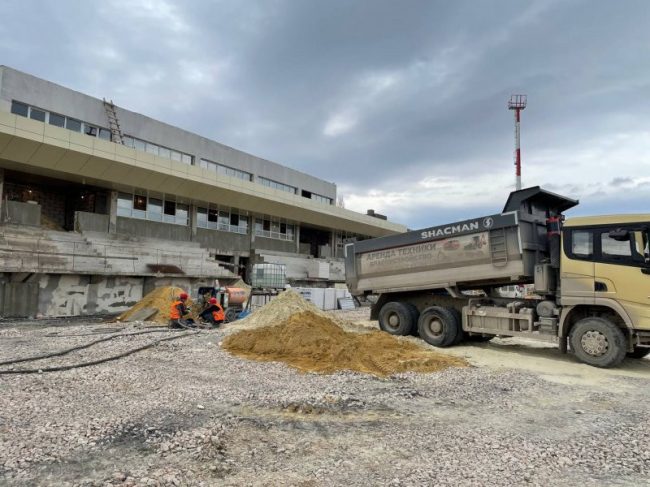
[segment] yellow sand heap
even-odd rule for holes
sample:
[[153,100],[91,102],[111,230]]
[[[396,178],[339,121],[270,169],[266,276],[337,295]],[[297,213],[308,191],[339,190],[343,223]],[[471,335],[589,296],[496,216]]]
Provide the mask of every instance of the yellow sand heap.
[[244,330],[226,337],[222,345],[227,350],[236,355],[249,359],[263,361],[281,361],[303,372],[331,373],[343,370],[349,370],[383,376],[409,371],[418,372],[434,372],[450,367],[464,367],[468,364],[462,359],[427,350],[409,341],[401,340],[384,332],[378,331],[361,334],[346,332],[333,320],[322,312],[316,313],[310,310],[304,310],[290,314],[275,326],[265,326],[255,329]]
[[[171,306],[173,302],[177,300],[178,296],[185,291],[181,288],[177,287],[159,287],[150,292],[131,308],[120,315],[117,319],[119,321],[126,321],[137,312],[145,308],[152,308],[158,311],[146,320],[163,325],[167,325],[169,321]],[[192,300],[188,299],[186,303],[187,306],[192,306]],[[191,309],[193,313],[198,310]],[[197,316],[192,316],[195,320]]]
[[282,292],[268,303],[255,311],[245,318],[234,322],[238,330],[254,329],[267,326],[273,326],[278,324],[285,320],[294,314],[303,311],[310,311],[315,314],[328,318],[330,316],[319,309],[310,302],[306,300],[296,291],[290,289]]

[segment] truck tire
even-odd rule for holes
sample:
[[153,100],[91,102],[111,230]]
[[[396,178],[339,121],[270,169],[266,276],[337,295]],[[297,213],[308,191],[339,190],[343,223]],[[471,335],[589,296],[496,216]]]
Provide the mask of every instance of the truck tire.
[[650,348],[642,347],[635,346],[633,351],[626,353],[627,357],[631,358],[640,359],[646,357],[649,353],[650,355]]
[[419,310],[418,309],[414,304],[410,303],[404,303],[410,311],[412,319],[412,324],[411,335],[416,336],[418,335],[418,329],[417,325],[420,314]]
[[455,317],[458,325],[458,331],[457,335],[452,344],[455,345],[459,344],[467,339],[466,335],[462,328],[462,315],[456,308],[450,307],[446,309],[448,309]]
[[447,347],[452,345],[457,338],[459,333],[462,333],[462,329],[453,313],[449,309],[437,306],[433,306],[423,310],[418,321],[418,331],[421,338],[431,345],[439,347]]
[[578,359],[586,364],[603,368],[618,366],[625,357],[627,348],[625,336],[622,330],[609,320],[599,317],[590,317],[579,320],[570,331],[570,342],[571,348]]
[[380,328],[382,330],[393,335],[405,336],[410,334],[415,325],[412,313],[406,303],[398,302],[387,302],[380,310],[378,319]]

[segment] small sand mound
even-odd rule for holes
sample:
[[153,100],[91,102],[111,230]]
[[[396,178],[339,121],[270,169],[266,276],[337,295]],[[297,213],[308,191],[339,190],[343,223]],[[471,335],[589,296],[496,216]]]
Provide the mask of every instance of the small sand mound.
[[[131,308],[120,315],[116,321],[126,321],[134,314],[138,311],[145,308],[153,308],[158,310],[154,315],[146,320],[163,325],[168,325],[170,317],[170,312],[172,304],[184,290],[177,287],[159,287],[150,292]],[[187,306],[192,306],[192,299],[187,299]],[[195,316],[192,317],[196,320]]]
[[238,330],[254,329],[267,326],[274,326],[284,321],[294,314],[304,311],[308,311],[326,318],[330,317],[318,308],[312,303],[306,300],[296,291],[290,289],[282,292],[268,303],[262,307],[256,310],[244,319],[236,321],[235,325]]
[[413,343],[401,340],[381,331],[360,334],[343,331],[328,315],[307,310],[291,314],[276,326],[241,331],[226,337],[222,345],[224,349],[244,358],[262,361],[282,361],[303,372],[331,373],[343,370],[349,370],[383,376],[409,371],[420,372],[434,372],[450,367],[464,367],[468,364],[462,359],[426,350]]

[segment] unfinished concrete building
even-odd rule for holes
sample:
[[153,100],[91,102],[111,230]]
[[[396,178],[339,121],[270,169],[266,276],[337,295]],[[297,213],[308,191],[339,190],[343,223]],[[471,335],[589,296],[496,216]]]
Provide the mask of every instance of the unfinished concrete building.
[[404,227],[372,214],[364,215],[336,206],[336,185],[92,97],[0,65],[0,316],[64,316],[118,312],[129,307],[156,285],[177,285],[191,290],[216,278],[226,283],[241,276],[246,281],[253,262],[285,263],[290,284],[308,286],[328,286],[344,281],[343,244],[351,239],[380,236],[405,231]]

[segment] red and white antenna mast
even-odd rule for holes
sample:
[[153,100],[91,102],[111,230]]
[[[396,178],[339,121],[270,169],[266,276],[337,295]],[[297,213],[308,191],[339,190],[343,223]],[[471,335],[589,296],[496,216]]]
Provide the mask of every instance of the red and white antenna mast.
[[527,102],[527,95],[513,94],[508,103],[508,108],[515,111],[515,155],[516,177],[516,190],[521,190],[521,160],[520,137],[520,114],[521,110],[525,109]]

